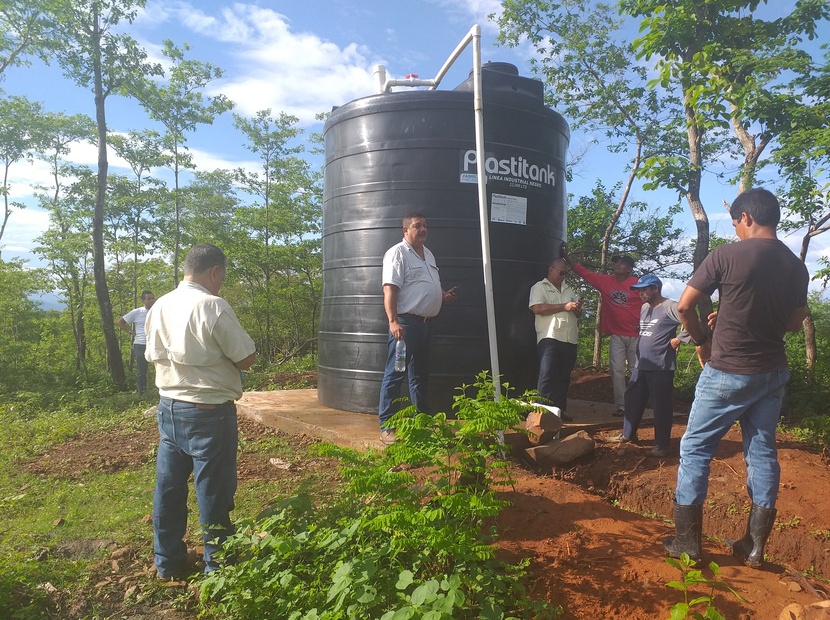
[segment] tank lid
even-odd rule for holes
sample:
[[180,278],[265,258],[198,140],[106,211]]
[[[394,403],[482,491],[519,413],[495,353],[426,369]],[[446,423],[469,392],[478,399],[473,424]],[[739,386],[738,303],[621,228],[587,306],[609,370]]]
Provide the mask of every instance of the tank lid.
[[[541,81],[520,76],[517,67],[511,63],[501,62],[488,62],[481,66],[482,80],[482,90],[485,96],[502,94],[506,95],[527,97],[536,101],[544,106],[544,88]],[[473,71],[470,71],[468,78],[453,90],[473,92]]]

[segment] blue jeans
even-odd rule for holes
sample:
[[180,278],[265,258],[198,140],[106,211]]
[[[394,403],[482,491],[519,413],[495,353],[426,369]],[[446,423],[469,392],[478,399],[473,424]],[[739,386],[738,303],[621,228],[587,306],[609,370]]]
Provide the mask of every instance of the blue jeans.
[[652,398],[655,430],[655,445],[662,448],[669,448],[673,416],[673,386],[674,370],[642,370],[635,368],[631,374],[631,378],[625,393],[625,408],[623,428],[623,435],[630,440],[636,440],[638,431],[649,396]]
[[235,505],[233,499],[237,486],[236,464],[238,440],[236,407],[233,402],[217,405],[212,409],[205,409],[193,404],[161,397],[158,409],[158,423],[160,438],[158,450],[153,515],[155,564],[161,577],[170,577],[186,568],[187,549],[184,541],[187,525],[188,478],[193,472],[204,542],[205,573],[216,570],[219,564],[211,557],[221,546],[221,542],[234,531],[229,514]]
[[137,393],[140,395],[146,391],[147,385],[147,379],[148,363],[145,358],[146,344],[133,344],[132,347],[136,368],[136,373]]
[[567,410],[567,394],[571,378],[571,373],[575,365],[577,357],[577,344],[564,342],[550,338],[544,338],[537,343],[540,367],[537,385],[537,390],[541,396],[563,412]]
[[707,496],[710,464],[719,442],[736,421],[740,421],[747,474],[747,491],[752,502],[764,508],[774,508],[779,488],[780,468],[777,458],[775,431],[778,423],[784,391],[790,375],[787,369],[749,375],[739,375],[716,370],[707,364],[701,374],[696,387],[695,399],[690,412],[686,431],[680,443],[680,464],[677,481],[676,502],[682,505],[701,505]]
[[406,350],[406,371],[398,372],[394,371],[394,361],[396,340],[390,331],[388,338],[388,347],[386,364],[380,390],[379,407],[379,418],[381,430],[386,428],[386,422],[399,410],[398,403],[393,402],[399,398],[400,386],[408,375],[409,392],[412,403],[419,411],[429,413],[428,400],[428,385],[430,370],[430,356],[433,331],[433,320],[426,322],[414,315],[402,314],[398,318],[405,334]]

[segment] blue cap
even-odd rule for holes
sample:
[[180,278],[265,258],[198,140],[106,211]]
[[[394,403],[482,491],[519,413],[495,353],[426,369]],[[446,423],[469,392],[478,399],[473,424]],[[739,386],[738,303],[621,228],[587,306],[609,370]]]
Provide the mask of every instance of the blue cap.
[[635,290],[649,287],[650,286],[657,286],[660,290],[662,287],[662,283],[659,278],[652,274],[647,274],[640,277],[636,284],[635,284],[630,287],[631,290]]

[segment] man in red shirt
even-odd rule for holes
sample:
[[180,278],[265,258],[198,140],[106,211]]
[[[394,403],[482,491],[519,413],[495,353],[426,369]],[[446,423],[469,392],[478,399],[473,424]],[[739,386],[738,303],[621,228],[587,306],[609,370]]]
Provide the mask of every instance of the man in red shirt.
[[613,275],[598,274],[587,269],[578,263],[571,263],[567,251],[567,244],[563,243],[561,247],[562,256],[572,267],[573,271],[601,293],[602,305],[600,332],[610,335],[609,350],[609,363],[616,409],[614,416],[623,417],[625,409],[626,365],[631,371],[635,367],[637,343],[639,334],[639,321],[642,304],[638,294],[629,288],[637,283],[637,278],[631,275],[635,261],[628,255],[618,255],[611,258],[614,265]]

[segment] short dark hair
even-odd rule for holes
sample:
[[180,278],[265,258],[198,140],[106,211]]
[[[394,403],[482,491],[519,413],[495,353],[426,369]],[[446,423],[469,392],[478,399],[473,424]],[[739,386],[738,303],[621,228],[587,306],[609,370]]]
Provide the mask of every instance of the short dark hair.
[[402,219],[402,227],[407,228],[413,219],[422,219],[426,220],[426,217],[422,213],[418,212],[411,213],[407,213]]
[[145,297],[145,296],[149,294],[150,295],[154,295],[152,291],[148,290],[143,290],[140,297],[143,301]]
[[227,258],[223,251],[215,245],[208,243],[195,245],[188,253],[185,259],[184,270],[184,275],[198,275],[215,266],[222,266],[224,269],[227,265]]
[[747,213],[758,225],[775,227],[779,223],[781,214],[779,201],[772,192],[762,188],[754,188],[745,191],[738,195],[732,203],[729,209],[731,218],[735,221],[740,220],[742,213]]

